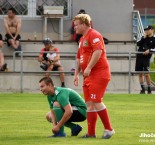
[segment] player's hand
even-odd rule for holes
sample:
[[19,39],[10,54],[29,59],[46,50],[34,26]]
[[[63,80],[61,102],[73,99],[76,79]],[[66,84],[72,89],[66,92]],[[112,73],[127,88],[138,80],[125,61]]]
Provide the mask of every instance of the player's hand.
[[52,131],[55,135],[55,133],[59,132],[60,129],[57,125],[52,128]]
[[90,70],[87,66],[86,69],[84,71],[84,77],[88,77],[91,71],[91,68]]
[[77,86],[78,86],[79,81],[79,77],[78,76],[74,76],[74,85]]
[[142,54],[147,55],[148,55],[150,51],[148,50],[150,49],[147,50]]

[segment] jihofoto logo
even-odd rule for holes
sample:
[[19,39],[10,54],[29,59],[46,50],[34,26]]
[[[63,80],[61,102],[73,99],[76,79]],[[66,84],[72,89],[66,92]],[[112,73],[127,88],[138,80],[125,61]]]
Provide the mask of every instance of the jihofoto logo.
[[155,138],[155,133],[141,133],[139,137],[142,138]]

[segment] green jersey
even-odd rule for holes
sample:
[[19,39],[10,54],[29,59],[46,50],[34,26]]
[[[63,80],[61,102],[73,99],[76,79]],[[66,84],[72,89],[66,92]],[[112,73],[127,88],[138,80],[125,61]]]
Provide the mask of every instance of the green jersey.
[[84,116],[86,117],[86,105],[83,99],[78,93],[73,90],[69,88],[67,88],[55,87],[55,94],[53,96],[49,95],[47,97],[49,104],[51,109],[53,109],[53,105],[54,101],[58,101],[59,103],[63,108],[70,103],[72,105],[70,106],[75,106],[80,113]]

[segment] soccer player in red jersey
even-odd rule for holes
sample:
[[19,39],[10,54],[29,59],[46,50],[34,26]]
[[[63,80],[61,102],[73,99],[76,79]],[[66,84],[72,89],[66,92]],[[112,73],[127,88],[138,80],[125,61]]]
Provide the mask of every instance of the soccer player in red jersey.
[[86,103],[87,109],[87,120],[88,130],[87,134],[83,136],[83,138],[87,138],[96,137],[96,128],[97,116],[99,115],[104,127],[104,132],[102,138],[105,139],[109,139],[115,132],[111,125],[107,109],[103,102],[102,103],[102,99],[105,93],[106,89],[111,77],[109,64],[107,60],[105,46],[102,35],[98,32],[96,30],[92,29],[90,25],[91,19],[89,15],[87,14],[77,14],[79,15],[75,16],[73,20],[74,22],[75,27],[74,27],[77,34],[81,34],[83,35],[80,40],[79,43],[79,48],[77,54],[77,64],[74,77],[74,86],[78,86],[79,73],[82,71],[83,77],[83,86],[84,98]]

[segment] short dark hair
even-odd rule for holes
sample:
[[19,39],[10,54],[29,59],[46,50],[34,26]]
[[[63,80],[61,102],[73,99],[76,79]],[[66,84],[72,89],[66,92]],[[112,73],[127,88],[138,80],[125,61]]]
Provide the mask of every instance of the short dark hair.
[[86,14],[86,11],[83,9],[79,9],[81,10],[77,13],[80,14]]
[[12,11],[15,15],[16,14],[16,10],[12,7],[13,8],[9,8],[8,11]]
[[54,86],[53,80],[49,77],[42,77],[44,78],[40,79],[39,83],[43,82],[44,81],[46,85],[52,84],[50,85]]

